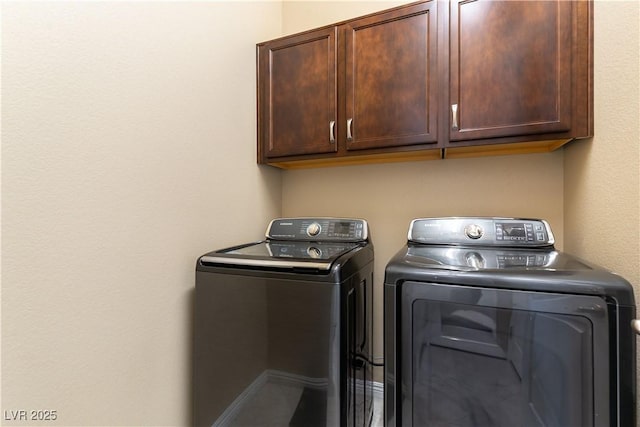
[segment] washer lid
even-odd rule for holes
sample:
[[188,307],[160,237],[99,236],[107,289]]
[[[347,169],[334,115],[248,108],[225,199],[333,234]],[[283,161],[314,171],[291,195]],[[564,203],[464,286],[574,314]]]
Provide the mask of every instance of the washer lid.
[[342,255],[358,247],[362,247],[364,243],[350,242],[312,242],[290,241],[277,241],[271,240],[224,249],[210,253],[201,257],[200,262],[204,265],[223,265],[229,267],[250,267],[270,269],[299,269],[329,271],[336,259]]
[[415,219],[411,222],[408,234],[408,242],[423,244],[477,246],[497,246],[517,248],[524,248],[547,247],[553,246],[555,240],[549,224],[545,220],[536,219],[466,217],[448,217],[444,218],[427,218]]

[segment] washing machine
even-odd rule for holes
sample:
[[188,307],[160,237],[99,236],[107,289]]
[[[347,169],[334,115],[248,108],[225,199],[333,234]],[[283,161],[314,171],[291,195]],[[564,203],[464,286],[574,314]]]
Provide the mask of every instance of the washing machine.
[[537,219],[491,218],[422,218],[410,222],[408,242],[386,266],[384,284],[385,426],[556,426],[560,427],[635,426],[635,335],[632,329],[635,307],[632,286],[622,277],[555,249],[553,233],[548,223]]
[[269,223],[264,240],[214,251],[199,257],[196,267],[193,367],[194,424],[198,426],[367,426],[372,418],[372,377],[371,354],[373,275],[374,253],[366,220],[347,218],[278,218]]

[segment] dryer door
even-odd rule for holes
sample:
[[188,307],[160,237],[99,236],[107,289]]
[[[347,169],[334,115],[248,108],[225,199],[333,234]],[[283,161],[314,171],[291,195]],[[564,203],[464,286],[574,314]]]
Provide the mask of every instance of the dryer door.
[[401,348],[406,349],[400,356],[402,389],[401,408],[402,425],[493,426],[609,426],[609,370],[609,342],[607,303],[598,297],[406,282],[401,290]]

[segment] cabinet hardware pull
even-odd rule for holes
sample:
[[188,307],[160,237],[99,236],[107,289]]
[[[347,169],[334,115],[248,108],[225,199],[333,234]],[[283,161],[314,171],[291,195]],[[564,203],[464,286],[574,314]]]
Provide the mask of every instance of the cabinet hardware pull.
[[452,104],[451,108],[452,112],[452,128],[453,130],[457,130],[458,129],[457,112],[458,108],[458,104]]
[[631,324],[632,328],[635,333],[640,335],[640,320],[636,319],[631,320]]
[[347,119],[347,140],[351,141],[353,139],[351,130],[352,124],[353,119],[352,118],[348,118],[350,119]]
[[331,143],[335,143],[335,135],[334,131],[335,127],[335,121],[330,121],[330,141]]

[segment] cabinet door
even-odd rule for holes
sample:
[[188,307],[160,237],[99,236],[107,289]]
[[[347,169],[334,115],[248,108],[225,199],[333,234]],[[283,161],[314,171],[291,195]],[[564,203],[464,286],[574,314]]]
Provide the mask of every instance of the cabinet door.
[[337,110],[336,54],[337,29],[333,27],[266,43],[258,46],[258,117],[260,157],[266,158],[336,152],[335,131]]
[[450,128],[449,137],[451,141],[563,132],[571,129],[572,37],[572,9],[576,5],[571,1],[528,1],[452,0],[450,6]]
[[346,135],[348,150],[404,146],[437,142],[437,111],[436,58],[437,2],[433,1],[353,21],[343,26],[346,47],[345,116],[344,131]]

